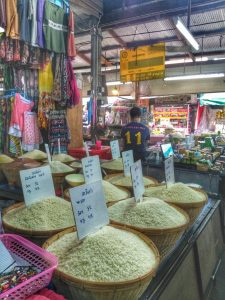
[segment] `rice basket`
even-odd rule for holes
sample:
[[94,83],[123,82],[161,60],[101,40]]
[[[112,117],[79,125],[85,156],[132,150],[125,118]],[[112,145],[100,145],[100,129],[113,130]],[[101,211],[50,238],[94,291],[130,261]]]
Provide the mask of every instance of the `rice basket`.
[[[58,289],[58,291],[65,295],[66,299],[93,300],[104,300],[108,299],[121,300],[126,300],[130,299],[134,300],[138,300],[143,293],[146,289],[155,273],[159,263],[159,254],[157,249],[151,240],[144,235],[131,229],[113,225],[108,226],[126,233],[130,235],[134,236],[135,240],[138,237],[139,242],[146,246],[149,250],[149,253],[154,256],[154,261],[152,266],[147,272],[140,276],[136,278],[131,280],[109,281],[95,281],[87,280],[72,276],[60,271],[60,267],[58,267],[54,275],[54,279],[53,281]],[[70,234],[76,229],[70,228],[54,236],[45,242],[43,248],[47,250],[50,247],[61,238],[64,238],[65,235]],[[110,269],[112,268],[110,265]]]

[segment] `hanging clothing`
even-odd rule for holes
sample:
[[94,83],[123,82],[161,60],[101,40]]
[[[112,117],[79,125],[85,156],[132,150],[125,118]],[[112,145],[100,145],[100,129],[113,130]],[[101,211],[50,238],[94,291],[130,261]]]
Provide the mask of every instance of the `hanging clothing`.
[[48,132],[49,144],[51,144],[54,148],[56,153],[57,151],[58,143],[58,139],[60,139],[61,148],[61,152],[63,153],[67,153],[67,148],[70,141],[70,134],[67,122],[66,115],[66,111],[64,110],[60,110],[56,111],[50,111],[49,120]]
[[21,142],[21,138],[10,135],[9,136],[9,150],[10,154],[12,154],[16,156],[18,156],[22,155]]
[[53,88],[53,81],[52,64],[50,60],[43,68],[39,70],[39,91],[40,93],[43,92],[51,93]]
[[31,45],[33,46],[37,46],[37,0],[29,0],[29,11],[28,16],[31,23]]
[[43,30],[44,28],[45,46],[45,47],[49,50],[53,51],[57,53],[66,53],[67,36],[68,26],[68,17],[64,9],[61,8],[53,4],[48,1],[46,1],[45,6]]
[[32,108],[34,104],[32,101],[26,99],[20,95],[21,94],[16,93],[11,116],[10,126],[9,130],[9,134],[16,137],[22,137],[22,135],[24,128],[24,113],[27,111],[31,111]]
[[31,151],[35,149],[39,149],[39,145],[43,142],[37,123],[37,114],[34,112],[25,112],[24,115],[24,128],[22,140],[22,146],[23,150],[27,151]]
[[19,21],[17,9],[17,0],[8,0],[5,2],[6,6],[6,36],[7,36],[13,39],[19,39]]
[[6,27],[6,0],[0,0],[0,26],[5,29]]
[[46,92],[41,92],[40,95],[38,103],[38,122],[39,128],[43,129],[47,129],[48,127],[48,122],[50,111],[54,110],[55,109],[55,105],[53,100],[51,98],[51,94],[50,94]]
[[67,53],[68,57],[75,58],[76,54],[75,42],[74,29],[75,27],[74,14],[72,10],[71,9],[69,15],[68,32],[68,36],[67,49]]
[[0,98],[0,152],[4,153],[8,153],[9,151],[9,138],[8,134],[10,123],[10,122],[12,107],[14,101],[14,97],[4,97]]
[[17,6],[18,8],[19,19],[20,27],[20,39],[28,43],[30,43],[31,39],[30,29],[31,27],[31,23],[29,17],[29,0],[17,0],[18,2]]
[[67,60],[67,65],[68,81],[70,93],[70,96],[67,105],[68,108],[70,108],[78,104],[79,104],[80,100],[80,94],[79,90],[77,86],[77,83],[75,75],[73,69],[72,64],[70,59]]
[[44,40],[43,26],[44,8],[45,4],[45,0],[38,0],[37,13],[37,38],[36,43],[42,48],[44,48],[45,45]]

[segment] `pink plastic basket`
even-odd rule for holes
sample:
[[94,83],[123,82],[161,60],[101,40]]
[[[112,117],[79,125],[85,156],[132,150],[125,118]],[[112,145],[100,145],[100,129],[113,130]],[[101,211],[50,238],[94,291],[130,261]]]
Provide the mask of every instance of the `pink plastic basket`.
[[0,299],[9,300],[23,300],[32,295],[41,289],[47,286],[50,282],[54,271],[57,267],[58,263],[57,258],[43,249],[37,246],[31,242],[17,235],[11,234],[0,234],[0,239],[4,244],[10,252],[11,254],[18,258],[20,264],[21,266],[21,261],[27,264],[34,266],[40,270],[40,273],[36,275],[24,282],[5,292],[0,295]]

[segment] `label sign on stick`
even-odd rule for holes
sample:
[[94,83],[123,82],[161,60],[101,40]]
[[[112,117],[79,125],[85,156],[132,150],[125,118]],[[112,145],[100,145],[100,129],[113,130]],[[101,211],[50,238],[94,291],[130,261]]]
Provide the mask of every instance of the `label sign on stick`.
[[45,149],[47,154],[49,165],[51,162],[51,157],[49,148],[48,144],[45,144]]
[[109,219],[108,212],[105,200],[102,182],[102,180],[87,184],[70,189],[70,194],[75,220],[79,241],[88,235],[97,231],[102,227],[109,224]]
[[173,156],[170,157],[165,160],[165,176],[166,184],[169,185],[174,184],[175,182],[174,165],[174,160]]
[[43,167],[26,170],[20,171],[20,175],[24,197],[25,202],[26,206],[28,206],[36,202],[40,201],[40,199],[56,195],[55,194],[51,170],[49,166],[45,166]]
[[134,195],[136,202],[140,202],[142,200],[142,196],[143,196],[145,190],[144,186],[143,175],[142,169],[141,160],[139,160],[131,166],[131,171],[132,183],[133,187]]
[[117,159],[121,156],[120,151],[119,142],[118,140],[114,140],[110,142],[111,151],[112,155],[112,159]]
[[87,158],[88,156],[89,158],[89,151],[88,146],[86,142],[83,143],[85,150]]
[[122,156],[124,169],[124,174],[125,176],[129,176],[131,175],[130,170],[130,168],[133,164],[134,163],[133,150],[128,150],[130,151],[126,151],[122,152]]
[[101,169],[100,165],[99,156],[90,156],[88,157],[82,159],[83,174],[84,172],[85,181],[86,183],[90,183],[95,181],[102,180],[102,176]]
[[0,243],[0,254],[1,252],[0,259],[0,274],[5,272],[9,272],[13,269],[15,262],[15,261],[8,250],[5,246],[1,240]]

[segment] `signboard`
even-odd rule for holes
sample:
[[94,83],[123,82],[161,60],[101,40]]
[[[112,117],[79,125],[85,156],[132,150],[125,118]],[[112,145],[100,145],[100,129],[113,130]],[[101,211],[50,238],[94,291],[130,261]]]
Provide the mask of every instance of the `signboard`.
[[97,231],[102,227],[109,224],[109,219],[108,212],[105,200],[102,182],[102,180],[87,184],[70,189],[70,194],[75,220],[77,231],[78,236],[79,240],[83,239],[88,235]]
[[134,195],[136,202],[138,202],[142,201],[142,198],[145,190],[144,186],[143,175],[142,169],[141,160],[139,160],[131,166],[131,171],[132,183],[133,187]]
[[133,164],[134,163],[133,150],[130,150],[122,152],[122,157],[124,169],[124,176],[129,176],[131,175],[130,168]]
[[122,82],[139,81],[156,79],[160,79],[165,77],[165,43],[160,43],[150,46],[146,46],[140,47],[133,49],[121,50],[120,55],[120,81]]
[[55,195],[55,193],[52,176],[51,170],[49,166],[45,166],[43,167],[30,169],[28,170],[24,170],[20,171],[20,175],[24,197],[25,202],[26,206],[28,206],[36,202],[40,201],[40,199],[41,199]]
[[175,183],[174,165],[174,160],[173,156],[170,156],[170,157],[166,159],[164,163],[165,163],[165,178],[167,186]]
[[113,160],[116,159],[120,158],[121,156],[120,151],[119,142],[118,140],[114,140],[110,142],[111,151]]
[[0,274],[4,273],[5,272],[10,272],[13,268],[15,263],[16,263],[15,261],[8,250],[5,246],[1,240],[0,243],[0,254],[1,252],[0,259]]
[[102,180],[102,176],[101,169],[100,165],[99,156],[88,156],[90,157],[86,157],[81,160],[82,162],[83,171],[86,183],[90,183],[95,181]]

